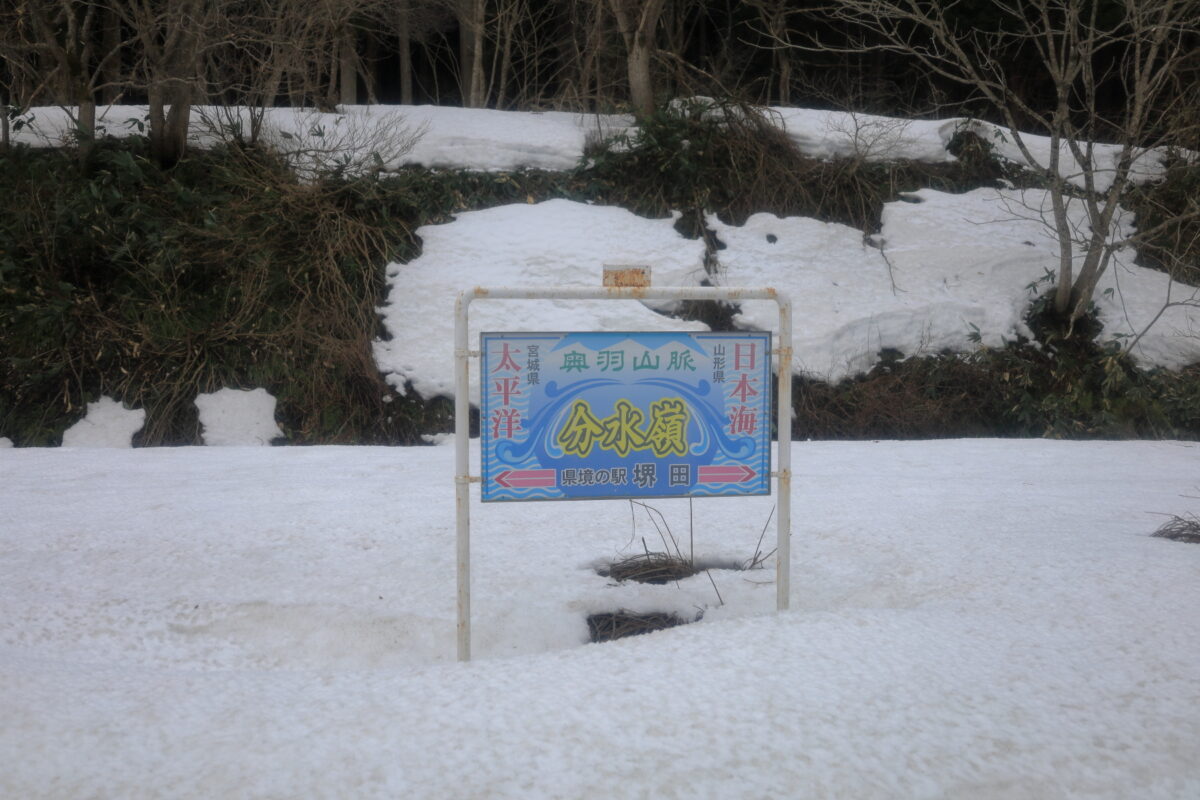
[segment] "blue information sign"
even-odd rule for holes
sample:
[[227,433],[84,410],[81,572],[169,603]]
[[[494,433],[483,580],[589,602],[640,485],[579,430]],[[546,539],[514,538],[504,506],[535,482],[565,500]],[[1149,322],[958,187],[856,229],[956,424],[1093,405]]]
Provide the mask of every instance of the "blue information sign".
[[481,387],[482,501],[761,495],[770,494],[771,336],[769,332],[707,333],[483,333]]

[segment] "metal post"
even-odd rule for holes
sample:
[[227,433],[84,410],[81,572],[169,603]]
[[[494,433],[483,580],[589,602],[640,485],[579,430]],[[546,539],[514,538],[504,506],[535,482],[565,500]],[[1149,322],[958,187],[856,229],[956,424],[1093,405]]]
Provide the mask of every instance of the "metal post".
[[777,488],[778,496],[776,572],[777,594],[777,610],[781,611],[790,608],[790,557],[791,457],[790,453],[792,406],[791,362],[792,358],[792,308],[790,299],[778,293],[775,298],[778,306],[780,332],[777,361],[778,388],[777,403]]
[[473,290],[459,293],[455,309],[455,441],[456,455],[455,478],[457,588],[457,661],[470,661],[470,522],[469,517],[470,493],[469,440],[469,386],[468,307],[475,294]]
[[468,308],[473,299],[557,299],[704,300],[723,301],[753,299],[772,300],[778,305],[780,341],[776,350],[778,383],[777,404],[777,543],[776,556],[777,610],[786,610],[790,604],[791,412],[792,308],[789,297],[771,288],[605,286],[600,288],[589,287],[469,289],[458,294],[455,310],[455,436],[456,458],[455,474],[457,591],[457,656],[459,661],[469,661],[471,651],[470,616],[470,528],[469,510],[471,477],[469,462],[469,365],[472,354],[468,342]]

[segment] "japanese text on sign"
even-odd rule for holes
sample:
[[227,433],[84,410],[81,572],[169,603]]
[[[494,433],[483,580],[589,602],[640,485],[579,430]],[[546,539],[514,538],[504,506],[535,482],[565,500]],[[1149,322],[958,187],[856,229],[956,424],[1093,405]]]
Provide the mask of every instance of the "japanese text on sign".
[[484,501],[769,494],[770,488],[771,337],[767,332],[736,333],[485,333],[481,335],[482,371],[481,421],[483,494]]

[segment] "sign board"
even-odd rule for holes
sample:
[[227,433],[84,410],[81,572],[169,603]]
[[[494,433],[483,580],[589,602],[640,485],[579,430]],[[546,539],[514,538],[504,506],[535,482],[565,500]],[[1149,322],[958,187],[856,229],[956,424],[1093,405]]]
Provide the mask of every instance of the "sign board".
[[481,385],[482,501],[765,495],[770,493],[771,453],[771,333],[763,332],[665,333],[657,332],[485,333],[481,334]]
[[646,266],[605,266],[602,275],[602,285],[606,287],[647,287],[651,286],[650,267]]

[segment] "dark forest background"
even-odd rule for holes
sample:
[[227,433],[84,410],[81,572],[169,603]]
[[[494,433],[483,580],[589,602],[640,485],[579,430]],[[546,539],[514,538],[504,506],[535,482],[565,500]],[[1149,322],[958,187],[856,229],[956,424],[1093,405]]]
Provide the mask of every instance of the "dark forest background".
[[[805,0],[169,0],[3,0],[0,4],[0,101],[10,106],[153,101],[163,93],[177,101],[329,107],[341,103],[424,103],[527,110],[552,109],[610,112],[638,106],[639,83],[647,80],[653,100],[692,95],[734,96],[752,103],[821,106],[912,115],[947,113],[991,114],[970,89],[930,72],[912,59],[872,48],[879,39],[826,13],[832,4]],[[1004,63],[1016,89],[1035,107],[1054,100],[1035,42],[1016,39],[990,56]],[[996,2],[935,3],[963,36],[1010,26],[1008,3]],[[1120,107],[1121,82],[1117,74],[1101,84],[1101,104]],[[1117,12],[1121,0],[1096,0],[1102,14]],[[915,25],[910,33],[916,42],[928,35]]]

